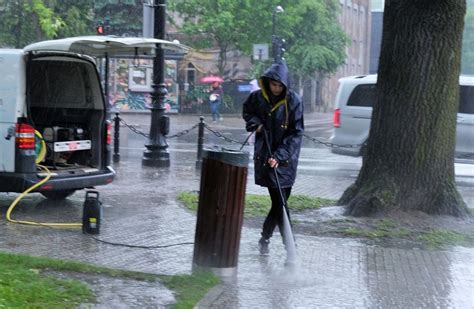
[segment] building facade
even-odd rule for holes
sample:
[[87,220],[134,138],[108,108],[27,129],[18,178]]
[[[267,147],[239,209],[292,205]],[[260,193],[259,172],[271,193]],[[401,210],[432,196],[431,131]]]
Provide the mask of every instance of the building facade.
[[345,63],[340,67],[336,73],[322,82],[320,99],[322,101],[317,103],[318,109],[322,111],[329,111],[333,108],[338,87],[338,79],[345,76],[369,74],[370,45],[371,39],[371,0],[339,0],[340,12],[339,21],[344,31],[348,36],[350,40],[350,44],[346,49],[346,53],[347,57]]

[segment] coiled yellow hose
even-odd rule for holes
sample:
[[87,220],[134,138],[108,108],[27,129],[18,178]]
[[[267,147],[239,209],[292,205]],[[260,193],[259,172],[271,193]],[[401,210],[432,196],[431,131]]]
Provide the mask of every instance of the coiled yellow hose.
[[46,146],[43,138],[39,132],[35,130],[35,135],[41,140],[42,146],[40,151],[36,159],[37,166],[45,172],[47,173],[46,177],[23,192],[15,199],[9,207],[6,214],[6,218],[8,222],[20,224],[40,226],[56,227],[65,228],[81,228],[83,223],[43,223],[31,221],[15,220],[11,218],[11,214],[13,210],[17,205],[21,199],[25,197],[28,193],[37,188],[48,181],[51,177],[51,173],[48,168],[37,163],[42,162],[46,154]]

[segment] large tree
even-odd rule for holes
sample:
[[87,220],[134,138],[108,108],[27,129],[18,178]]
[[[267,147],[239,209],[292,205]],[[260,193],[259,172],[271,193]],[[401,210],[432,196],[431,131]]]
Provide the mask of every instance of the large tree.
[[467,208],[456,188],[454,169],[454,156],[456,121],[459,93],[459,81],[462,37],[466,7],[466,2],[459,0],[400,0],[386,1],[385,8],[381,53],[378,75],[376,103],[374,107],[366,154],[364,155],[362,168],[355,183],[345,191],[339,202],[347,206],[347,215],[367,215],[396,210],[417,210],[432,214],[445,214],[457,216],[463,216],[468,214]]

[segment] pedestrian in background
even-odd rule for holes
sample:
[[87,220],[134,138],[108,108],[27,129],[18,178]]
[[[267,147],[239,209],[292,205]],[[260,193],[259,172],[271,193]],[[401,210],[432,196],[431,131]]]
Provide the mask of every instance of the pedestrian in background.
[[209,97],[210,107],[213,119],[213,123],[214,122],[224,119],[221,116],[219,111],[221,103],[222,103],[223,91],[222,87],[221,87],[219,81],[218,83],[217,81],[212,83]]
[[[291,190],[295,180],[302,139],[302,135],[304,131],[304,122],[303,117],[304,107],[300,98],[295,92],[289,89],[289,82],[288,69],[285,63],[275,63],[259,79],[260,89],[251,93],[243,105],[243,117],[246,123],[246,130],[250,132],[255,131],[254,158],[254,172],[256,184],[267,188],[271,199],[271,208],[264,222],[260,239],[258,243],[260,254],[265,255],[269,254],[269,241],[277,224],[284,243],[286,244],[285,234],[283,230],[283,204],[289,220],[290,218],[289,210],[286,202],[291,194]],[[285,204],[281,199],[274,170],[276,169]],[[265,137],[267,133],[271,153],[268,152]]]

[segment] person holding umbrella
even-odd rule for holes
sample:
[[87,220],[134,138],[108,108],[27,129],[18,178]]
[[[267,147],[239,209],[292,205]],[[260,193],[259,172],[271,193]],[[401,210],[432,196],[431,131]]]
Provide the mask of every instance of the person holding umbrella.
[[218,81],[214,81],[211,85],[209,100],[210,106],[211,111],[213,119],[213,123],[219,120],[223,120],[219,112],[219,109],[222,102],[223,92],[222,87],[221,87],[219,82]]
[[206,91],[209,95],[209,102],[211,111],[213,118],[213,122],[223,119],[219,113],[219,109],[223,99],[223,92],[221,84],[224,81],[220,76],[210,75],[209,76],[205,76],[200,79],[200,83],[206,83],[211,84],[210,90]]
[[254,147],[254,175],[256,184],[267,188],[272,201],[271,208],[264,222],[260,239],[258,243],[260,254],[265,255],[269,253],[269,241],[277,224],[285,245],[287,241],[283,229],[284,208],[290,220],[289,211],[286,203],[290,195],[296,176],[297,167],[304,129],[304,121],[303,116],[304,106],[299,96],[293,91],[289,89],[288,69],[285,63],[281,62],[272,65],[259,79],[259,85],[260,89],[251,93],[243,105],[242,116],[246,123],[246,130],[250,132],[256,131]]

